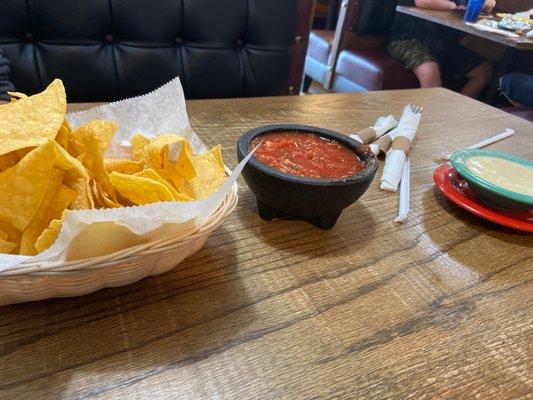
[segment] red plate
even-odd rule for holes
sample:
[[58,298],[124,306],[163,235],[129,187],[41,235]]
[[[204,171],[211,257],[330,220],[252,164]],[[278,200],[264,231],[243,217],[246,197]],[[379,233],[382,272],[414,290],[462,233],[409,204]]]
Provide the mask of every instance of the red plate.
[[437,186],[446,197],[453,202],[464,209],[480,217],[495,223],[518,230],[529,232],[533,232],[533,211],[529,211],[520,213],[513,213],[507,212],[493,208],[479,201],[470,190],[466,181],[448,164],[443,164],[436,169],[434,173],[434,181]]

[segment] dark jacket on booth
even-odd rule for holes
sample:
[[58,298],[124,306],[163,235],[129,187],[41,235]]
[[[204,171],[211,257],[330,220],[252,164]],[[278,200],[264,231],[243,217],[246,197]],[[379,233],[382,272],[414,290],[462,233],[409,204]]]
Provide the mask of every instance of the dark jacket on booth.
[[9,80],[9,63],[7,59],[3,55],[2,49],[0,51],[0,100],[8,100],[9,98],[6,92],[14,90],[14,86]]

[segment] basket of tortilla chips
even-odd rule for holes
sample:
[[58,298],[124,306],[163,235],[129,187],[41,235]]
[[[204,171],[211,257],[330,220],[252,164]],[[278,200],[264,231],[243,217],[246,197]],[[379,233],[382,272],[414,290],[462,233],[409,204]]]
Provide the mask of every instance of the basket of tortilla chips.
[[21,93],[11,93],[12,103],[0,106],[0,304],[85,294],[102,288],[128,284],[147,276],[167,271],[201,248],[209,235],[235,207],[237,202],[237,186],[235,182],[244,162],[228,177],[230,171],[223,164],[220,145],[208,150],[192,130],[187,117],[181,84],[177,78],[157,90],[142,97],[129,99],[68,115],[65,91],[61,80],[55,80],[41,93],[28,97]]

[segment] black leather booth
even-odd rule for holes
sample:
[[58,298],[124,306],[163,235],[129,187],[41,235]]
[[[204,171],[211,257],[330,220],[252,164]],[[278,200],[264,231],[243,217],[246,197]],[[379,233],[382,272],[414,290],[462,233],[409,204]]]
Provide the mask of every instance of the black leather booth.
[[149,91],[179,75],[188,98],[236,97],[286,94],[297,91],[300,82],[310,25],[313,0],[0,0],[0,47],[11,64],[11,79],[17,90],[30,94],[39,91],[54,78],[58,77],[64,80],[70,101],[108,101],[138,95]]

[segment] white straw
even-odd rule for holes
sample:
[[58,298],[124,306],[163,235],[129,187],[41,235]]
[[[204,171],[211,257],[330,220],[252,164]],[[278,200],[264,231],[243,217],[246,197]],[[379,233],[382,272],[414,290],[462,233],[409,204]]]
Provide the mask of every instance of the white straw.
[[[468,147],[465,149],[478,149],[482,148],[499,141],[509,137],[515,134],[515,130],[508,128],[503,132],[491,137],[484,140],[478,143]],[[450,153],[444,157],[444,160],[450,160],[451,156],[454,153]]]
[[478,143],[471,146],[467,147],[467,149],[478,149],[489,145],[498,141],[502,140],[515,134],[515,130],[508,128],[502,133],[496,135],[490,138],[484,140]]
[[408,155],[406,160],[402,174],[401,180],[400,189],[399,210],[398,217],[394,219],[394,222],[403,223],[407,218],[409,212],[410,190],[410,156]]

